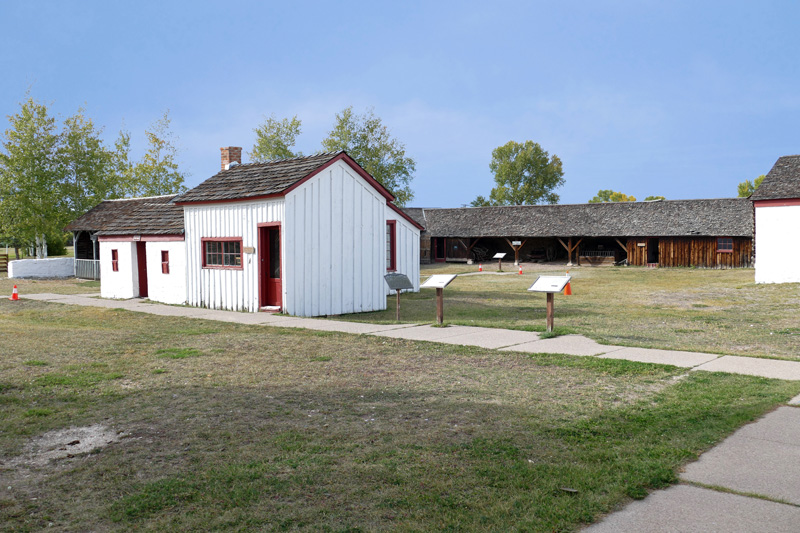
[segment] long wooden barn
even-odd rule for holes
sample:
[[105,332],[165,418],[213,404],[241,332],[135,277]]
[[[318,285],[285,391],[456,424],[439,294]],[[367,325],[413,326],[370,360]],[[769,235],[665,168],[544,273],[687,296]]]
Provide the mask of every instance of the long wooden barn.
[[594,265],[620,263],[668,267],[733,268],[752,266],[753,261],[753,240],[754,228],[752,203],[746,198],[556,205],[483,207],[442,209],[410,208],[405,211],[426,229],[421,236],[420,256],[423,262],[465,261],[486,261],[496,252],[505,252],[522,262],[564,260],[570,263]]

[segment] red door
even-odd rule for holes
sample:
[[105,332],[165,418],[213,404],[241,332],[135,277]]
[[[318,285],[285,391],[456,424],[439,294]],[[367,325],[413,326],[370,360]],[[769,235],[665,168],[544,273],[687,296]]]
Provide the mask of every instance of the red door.
[[259,299],[261,307],[270,306],[282,307],[281,259],[280,248],[280,226],[259,227],[259,249],[260,271],[260,295]]
[[146,243],[141,241],[136,243],[137,263],[139,286],[139,297],[145,298],[148,297],[148,286],[146,262]]

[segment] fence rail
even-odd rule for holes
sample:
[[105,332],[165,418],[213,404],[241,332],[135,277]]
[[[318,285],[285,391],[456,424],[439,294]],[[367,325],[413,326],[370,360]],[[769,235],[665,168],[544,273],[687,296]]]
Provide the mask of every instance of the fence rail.
[[9,256],[8,254],[0,254],[0,272],[8,272],[8,268]]
[[75,277],[81,279],[100,280],[100,260],[75,259]]
[[580,251],[580,255],[584,257],[615,257],[615,252],[608,250],[600,250],[598,251]]

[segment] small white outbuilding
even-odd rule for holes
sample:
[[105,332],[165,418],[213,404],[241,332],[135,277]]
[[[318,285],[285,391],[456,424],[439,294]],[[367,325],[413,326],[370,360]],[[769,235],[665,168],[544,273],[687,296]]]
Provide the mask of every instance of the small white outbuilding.
[[[254,164],[241,164],[241,147],[221,148],[221,171],[194,188],[178,196],[104,202],[69,226],[71,230],[92,233],[99,241],[101,296],[112,298],[146,297],[162,302],[241,311],[278,310],[297,316],[332,315],[385,309],[388,289],[383,276],[388,272],[403,272],[419,288],[419,247],[421,226],[391,203],[395,198],[344,151]],[[97,255],[90,244],[84,248]]]
[[800,249],[794,242],[800,228],[800,155],[780,157],[757,189],[749,198],[753,201],[755,212],[755,250],[756,254],[755,273],[755,283],[800,283]]

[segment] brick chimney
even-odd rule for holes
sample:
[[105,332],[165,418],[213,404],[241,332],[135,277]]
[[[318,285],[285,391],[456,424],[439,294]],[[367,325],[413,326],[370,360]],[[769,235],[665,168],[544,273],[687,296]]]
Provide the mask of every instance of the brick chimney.
[[236,163],[241,164],[242,160],[241,153],[242,155],[242,147],[220,147],[221,155],[221,170],[226,170],[230,168],[230,164],[235,162]]

